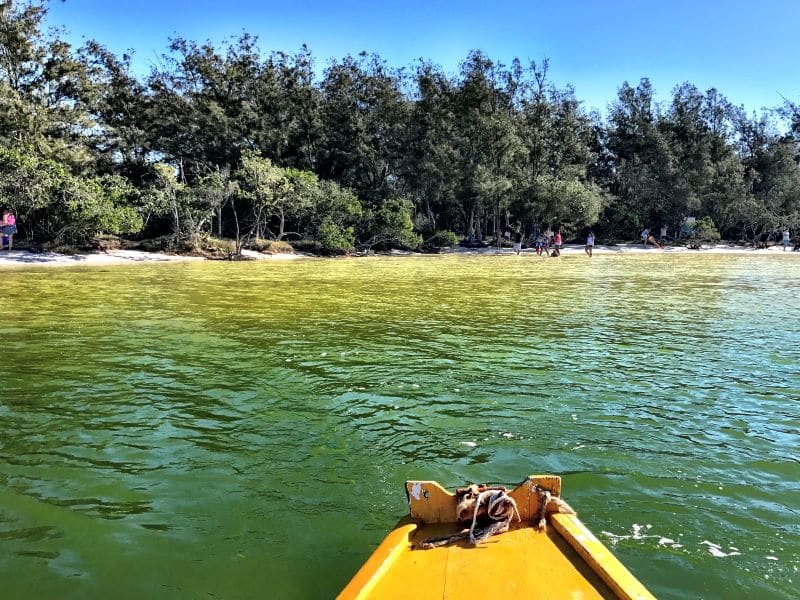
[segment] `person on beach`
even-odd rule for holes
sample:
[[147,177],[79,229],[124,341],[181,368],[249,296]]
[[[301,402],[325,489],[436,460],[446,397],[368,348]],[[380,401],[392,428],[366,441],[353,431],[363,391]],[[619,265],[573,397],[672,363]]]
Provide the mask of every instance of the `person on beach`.
[[523,234],[522,234],[520,226],[517,226],[514,233],[514,240],[513,249],[516,254],[519,255],[521,251],[521,247]]
[[[548,250],[552,247],[554,236],[552,229],[548,226],[544,233],[546,240],[546,250]],[[548,254],[549,256],[549,251]]]
[[667,225],[662,224],[660,233],[660,237],[659,242],[663,243],[667,241],[668,229]]
[[549,252],[547,249],[547,239],[544,233],[540,233],[536,239],[535,244],[535,250],[537,255],[541,256],[544,251],[549,257]]
[[2,245],[0,249],[5,246],[7,240],[8,245],[8,251],[11,251],[13,246],[13,237],[17,232],[15,215],[8,210],[4,210],[2,214],[2,221],[0,221],[0,227],[2,231]]
[[559,228],[556,232],[553,239],[554,247],[553,254],[559,257],[562,246],[563,241],[561,229]]
[[642,241],[645,247],[646,247],[649,242],[659,249],[663,249],[661,245],[650,232],[649,228],[645,228],[641,233]]
[[593,252],[593,248],[595,241],[595,239],[593,231],[589,231],[586,241],[585,251],[588,256],[592,257]]
[[782,237],[783,251],[786,251],[787,248],[790,244],[790,232],[788,228],[785,228],[782,233]]

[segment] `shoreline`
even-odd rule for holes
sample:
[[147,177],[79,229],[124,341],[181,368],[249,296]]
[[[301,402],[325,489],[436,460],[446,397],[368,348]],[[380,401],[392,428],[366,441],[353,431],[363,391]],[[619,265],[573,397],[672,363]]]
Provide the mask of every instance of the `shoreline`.
[[[98,266],[166,262],[184,262],[213,260],[204,257],[166,254],[136,250],[118,250],[70,255],[47,252],[41,253],[32,253],[26,250],[14,250],[10,251],[0,251],[0,269],[34,266],[41,267]],[[640,244],[631,243],[609,246],[599,245],[594,248],[593,255],[662,253],[669,254],[720,254],[787,255],[794,254],[792,250],[783,251],[783,247],[778,245],[764,249],[718,244],[697,250],[677,246],[660,249],[650,246],[644,247]],[[426,256],[448,254],[514,256],[514,251],[510,248],[469,248],[457,247],[437,253],[423,253],[407,251],[394,251],[383,253],[365,255],[372,258],[390,256]],[[263,254],[253,251],[245,250],[242,254],[253,261],[284,261],[319,257],[313,255],[300,253],[284,254]],[[583,245],[567,244],[562,249],[561,256],[578,255],[585,255]],[[520,253],[520,257],[536,257],[534,248],[526,248]]]

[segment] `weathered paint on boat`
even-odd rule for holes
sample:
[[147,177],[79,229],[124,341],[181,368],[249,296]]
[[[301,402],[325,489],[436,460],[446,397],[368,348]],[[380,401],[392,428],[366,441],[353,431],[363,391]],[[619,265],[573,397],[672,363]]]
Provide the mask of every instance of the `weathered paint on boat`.
[[454,533],[463,527],[456,522],[456,501],[454,495],[433,481],[410,481],[406,483],[410,512],[386,537],[340,594],[339,600],[404,598],[423,599],[460,599],[490,594],[494,597],[571,599],[614,598],[643,600],[655,598],[573,514],[552,514],[548,516],[549,526],[545,532],[538,532],[531,523],[539,508],[537,485],[559,497],[561,489],[560,476],[530,476],[508,494],[516,501],[521,520],[507,532],[490,538],[477,546],[471,546],[467,541],[427,550],[412,550],[413,543],[429,537]]

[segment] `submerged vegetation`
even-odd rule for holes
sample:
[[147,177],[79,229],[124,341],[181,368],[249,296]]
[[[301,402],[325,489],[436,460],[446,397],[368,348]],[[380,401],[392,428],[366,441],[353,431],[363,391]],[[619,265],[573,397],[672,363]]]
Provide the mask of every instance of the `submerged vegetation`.
[[800,227],[800,106],[788,100],[779,108],[750,116],[714,89],[703,92],[688,82],[676,87],[668,103],[657,103],[649,80],[622,84],[606,115],[586,111],[570,86],[559,88],[549,80],[547,61],[505,66],[474,50],[454,75],[425,60],[410,69],[392,68],[377,56],[364,54],[333,61],[318,79],[310,51],[263,53],[248,33],[220,48],[176,38],[146,78],[131,73],[131,55],[116,56],[94,40],[77,49],[43,28],[46,3],[5,1],[0,3],[0,203],[16,212],[21,238],[40,246],[86,245],[102,234],[160,240],[172,250],[201,249],[211,237],[232,239],[232,255],[266,240],[298,243],[330,255],[360,248],[431,246],[481,240],[511,226],[560,225],[569,238],[591,226],[601,238],[633,238],[646,226],[666,225],[676,232],[687,215],[723,238],[756,242],[785,227]]

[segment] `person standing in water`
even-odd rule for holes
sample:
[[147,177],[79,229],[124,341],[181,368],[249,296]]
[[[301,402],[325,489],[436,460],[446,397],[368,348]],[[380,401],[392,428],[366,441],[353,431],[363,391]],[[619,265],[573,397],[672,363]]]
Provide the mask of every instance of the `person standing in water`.
[[782,237],[783,251],[786,251],[786,249],[790,244],[790,232],[788,228],[785,228],[782,233]]
[[585,250],[586,254],[591,258],[593,253],[593,248],[595,241],[595,237],[593,231],[590,230],[587,236]]

